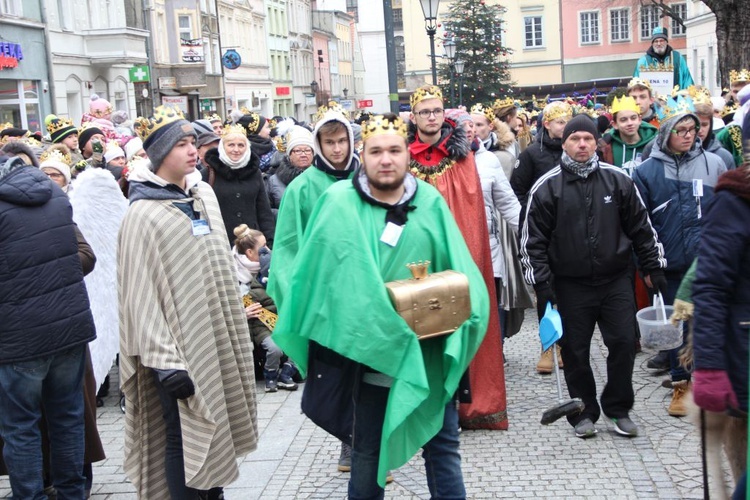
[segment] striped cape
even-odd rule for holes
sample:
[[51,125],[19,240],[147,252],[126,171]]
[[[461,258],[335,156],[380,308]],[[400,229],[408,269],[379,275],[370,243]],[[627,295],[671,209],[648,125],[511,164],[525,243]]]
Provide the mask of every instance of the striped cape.
[[239,475],[236,459],[257,448],[257,422],[251,339],[241,302],[231,254],[216,197],[208,185],[202,182],[190,190],[195,210],[208,220],[211,230],[209,235],[193,237],[190,219],[172,202],[191,200],[137,200],[129,208],[119,233],[118,280],[120,315],[121,386],[127,399],[125,433],[125,472],[135,486],[140,498],[155,499],[169,498],[164,468],[165,434],[161,407],[150,368],[187,370],[195,385],[196,395],[179,402],[187,486],[203,490],[232,483]]

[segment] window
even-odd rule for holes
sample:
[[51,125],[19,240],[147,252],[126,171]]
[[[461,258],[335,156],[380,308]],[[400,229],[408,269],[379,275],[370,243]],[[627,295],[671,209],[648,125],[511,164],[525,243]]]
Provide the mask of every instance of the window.
[[640,13],[640,38],[643,40],[650,40],[654,29],[659,26],[660,15],[658,7],[653,5],[643,6],[642,5]]
[[394,8],[393,11],[393,19],[394,29],[397,30],[402,30],[403,28],[403,13],[401,8]]
[[10,16],[21,17],[23,13],[21,0],[0,0],[0,14],[6,15]]
[[623,9],[614,9],[610,11],[610,42],[621,42],[630,40],[630,9],[625,8]]
[[179,35],[181,40],[193,40],[192,29],[192,20],[191,16],[187,15],[178,15],[179,29]]
[[580,44],[596,44],[600,43],[599,26],[599,12],[597,11],[579,12],[580,40]]
[[[671,7],[676,15],[684,22],[687,17],[687,3],[679,3],[677,4],[672,4]],[[673,18],[671,18],[671,26],[672,36],[686,36],[686,30],[684,26],[679,23]]]
[[524,44],[524,48],[535,48],[543,46],[542,27],[542,16],[528,16],[524,18],[525,37]]

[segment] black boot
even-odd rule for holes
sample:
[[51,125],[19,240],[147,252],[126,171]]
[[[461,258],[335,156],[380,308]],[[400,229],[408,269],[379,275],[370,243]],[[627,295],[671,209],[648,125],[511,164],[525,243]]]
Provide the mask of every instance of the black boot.
[[669,351],[659,351],[659,353],[647,361],[647,368],[659,371],[665,371],[670,369],[669,355]]

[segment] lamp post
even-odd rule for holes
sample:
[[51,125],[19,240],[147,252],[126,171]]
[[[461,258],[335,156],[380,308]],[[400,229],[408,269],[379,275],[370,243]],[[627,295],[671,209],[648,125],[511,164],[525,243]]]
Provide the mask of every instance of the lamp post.
[[319,85],[317,81],[313,80],[310,84],[311,90],[315,95],[315,99],[316,105],[317,107],[319,104],[319,97],[318,95]]
[[420,0],[421,6],[425,20],[425,28],[430,41],[430,52],[432,77],[433,85],[437,85],[437,76],[434,39],[437,29],[437,17],[439,4],[439,0]]
[[451,107],[455,107],[455,91],[453,78],[454,78],[455,63],[456,51],[456,45],[455,40],[456,39],[452,38],[445,41],[443,45],[444,45],[445,56],[448,60],[450,77],[450,103]]
[[463,88],[463,74],[465,67],[465,61],[461,60],[455,61],[455,71],[459,78],[459,107],[462,106]]

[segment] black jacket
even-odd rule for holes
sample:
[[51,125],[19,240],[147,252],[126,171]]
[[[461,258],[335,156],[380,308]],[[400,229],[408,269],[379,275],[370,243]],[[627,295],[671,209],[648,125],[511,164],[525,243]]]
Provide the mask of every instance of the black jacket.
[[666,268],[663,249],[649,220],[647,211],[632,181],[626,173],[619,168],[600,162],[599,167],[585,179],[558,166],[539,179],[531,188],[520,236],[520,253],[526,282],[535,286],[550,282],[552,278],[580,279],[591,285],[605,284],[628,271],[634,249],[644,273]]
[[15,169],[0,180],[0,319],[0,364],[25,361],[55,354],[95,339],[95,330],[87,293],[70,203],[65,193],[37,168],[28,166]]
[[543,128],[543,132],[537,135],[537,139],[520,154],[518,161],[510,179],[510,184],[522,207],[526,206],[526,197],[533,184],[544,174],[559,165],[562,154],[562,139],[554,139],[549,136],[547,130]]
[[203,180],[211,185],[217,197],[220,207],[229,242],[233,243],[235,239],[233,232],[234,228],[244,223],[253,229],[260,230],[266,238],[268,246],[272,247],[275,228],[275,219],[271,209],[262,174],[258,167],[258,157],[253,153],[247,166],[239,169],[231,169],[220,160],[218,149],[214,148],[207,151],[204,158],[207,168],[202,172]]

